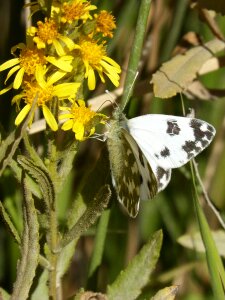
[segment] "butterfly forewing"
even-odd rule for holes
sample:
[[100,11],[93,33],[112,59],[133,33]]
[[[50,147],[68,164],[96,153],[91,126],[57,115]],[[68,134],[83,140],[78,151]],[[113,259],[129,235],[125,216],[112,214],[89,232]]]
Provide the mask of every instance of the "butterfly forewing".
[[213,126],[204,121],[198,119],[155,114],[153,115],[147,115],[131,119],[127,123],[130,133],[136,141],[150,163],[153,171],[158,181],[158,191],[164,190],[170,180],[171,173],[170,169],[179,167],[183,165],[198,154],[210,144],[215,134],[215,130]]

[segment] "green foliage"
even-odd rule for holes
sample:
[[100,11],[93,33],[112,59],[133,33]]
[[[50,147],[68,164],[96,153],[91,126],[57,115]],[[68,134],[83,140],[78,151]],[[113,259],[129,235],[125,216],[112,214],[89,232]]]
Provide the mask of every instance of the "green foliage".
[[[29,299],[34,300],[63,299],[133,299],[172,300],[177,298],[187,300],[224,299],[225,273],[223,264],[225,224],[224,219],[224,173],[225,163],[224,140],[225,82],[224,63],[225,6],[223,1],[200,0],[196,1],[152,1],[148,0],[100,1],[83,2],[98,6],[89,10],[91,18],[86,15],[71,25],[63,24],[61,28],[67,28],[64,38],[71,38],[75,44],[86,38],[95,38],[102,46],[107,45],[107,54],[122,65],[121,88],[113,90],[113,84],[117,85],[120,69],[112,73],[101,67],[106,61],[96,67],[89,62],[83,63],[79,47],[69,51],[70,42],[65,39],[46,46],[44,53],[53,64],[48,64],[44,71],[23,78],[19,89],[14,86],[23,71],[18,63],[8,74],[15,75],[15,80],[3,83],[6,76],[0,78],[1,109],[0,114],[0,191],[1,195],[0,210],[1,219],[0,230],[0,299]],[[218,132],[212,145],[198,159],[198,165],[192,172],[187,165],[173,172],[172,179],[166,190],[157,195],[153,200],[141,203],[138,217],[132,221],[120,208],[111,182],[110,165],[101,129],[94,120],[105,123],[108,119],[98,111],[111,104],[110,96],[104,93],[105,88],[111,88],[117,103],[122,95],[120,106],[129,108],[129,117],[149,113],[182,115],[184,109],[194,108],[196,115],[214,125]],[[72,120],[71,132],[66,131],[71,123],[61,125],[58,119],[58,113],[64,106],[64,113],[72,113],[71,106],[65,107],[74,100],[77,108],[83,106],[79,100],[84,97],[84,103],[90,103],[97,114],[84,126],[86,115],[77,122]],[[47,81],[57,88],[56,96],[43,107],[40,93],[34,94],[30,106],[20,97],[27,88],[27,82],[34,83],[36,79],[44,86]],[[103,9],[113,12],[117,25],[112,40],[97,30],[96,15]],[[43,14],[48,17],[56,15],[59,22],[61,16],[57,14],[57,7],[51,15],[52,5],[61,4],[66,1],[52,1],[40,0],[32,4],[31,16],[33,23]],[[2,53],[10,53],[5,36],[10,36],[10,45],[21,42],[12,40],[20,28],[18,20],[6,12],[7,19],[11,22],[13,32],[1,36]],[[29,111],[15,130],[15,113],[7,103],[13,99],[19,111],[28,105]],[[67,98],[60,101],[60,96],[72,84],[76,84]],[[4,70],[4,62],[13,57],[1,57],[0,76]],[[7,99],[4,83],[14,94]],[[58,70],[58,66],[73,68],[73,72]],[[64,60],[56,52],[61,50],[68,54]],[[28,45],[36,45],[31,37],[26,35]],[[37,121],[44,116],[48,124]],[[94,94],[90,87],[93,82],[96,87]],[[57,121],[58,131],[52,131],[53,127]],[[96,131],[95,139],[87,138]],[[60,84],[66,84],[60,93]],[[75,137],[79,135],[83,138],[82,142]],[[21,55],[19,43],[16,48]],[[73,64],[68,63],[74,55]],[[94,72],[100,76],[92,78]],[[182,98],[183,106],[178,102]],[[41,109],[42,115],[36,114]]]

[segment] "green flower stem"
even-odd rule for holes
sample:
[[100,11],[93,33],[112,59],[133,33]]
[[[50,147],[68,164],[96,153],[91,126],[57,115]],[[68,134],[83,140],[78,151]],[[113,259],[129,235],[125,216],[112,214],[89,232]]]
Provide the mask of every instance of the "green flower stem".
[[141,55],[145,31],[146,26],[150,8],[151,0],[142,0],[140,6],[135,35],[132,50],[130,56],[127,74],[124,86],[124,92],[121,101],[121,108],[123,109],[126,105],[133,90],[134,84],[134,83],[138,69],[138,65]]
[[51,270],[49,273],[49,293],[52,300],[54,300],[58,299],[57,296],[56,277],[57,279],[57,263],[58,255],[54,250],[56,249],[58,240],[58,231],[57,216],[55,208],[52,208],[50,212],[50,244],[50,256],[49,261],[50,259]]
[[[57,266],[58,254],[54,251],[57,247],[58,241],[58,224],[56,208],[56,197],[51,204],[49,215],[50,219],[49,237],[50,256],[49,260],[52,268],[50,272],[49,273],[49,293],[52,300],[54,300],[58,299],[57,292],[57,288],[56,284],[57,280]],[[48,165],[48,170],[52,179],[53,183],[56,188],[57,184],[56,185],[57,178],[57,169],[56,171],[57,152],[55,142],[55,137],[54,133],[50,133],[49,135],[50,139],[48,146],[49,146],[49,159],[50,161]]]

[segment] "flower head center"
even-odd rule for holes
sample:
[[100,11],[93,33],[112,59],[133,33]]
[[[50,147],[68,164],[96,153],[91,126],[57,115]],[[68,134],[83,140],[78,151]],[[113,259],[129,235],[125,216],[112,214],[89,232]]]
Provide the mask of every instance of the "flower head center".
[[25,73],[29,75],[33,75],[35,72],[37,65],[43,65],[47,62],[46,61],[44,54],[42,50],[25,48],[25,49],[22,50],[20,56],[20,66],[25,68]]
[[55,40],[59,35],[57,28],[57,24],[52,20],[45,20],[45,23],[44,23],[41,21],[37,22],[38,28],[37,35],[43,42],[48,43],[51,41]]
[[53,87],[54,86],[48,86],[45,88],[44,89],[41,87],[35,82],[31,83],[30,82],[26,83],[26,86],[24,90],[24,99],[26,103],[32,105],[33,102],[37,94],[38,99],[37,100],[37,106],[39,106],[46,105],[44,104],[52,99]]
[[90,121],[96,114],[95,112],[90,110],[90,108],[83,106],[78,106],[73,105],[71,108],[71,114],[73,114],[74,121],[77,122],[82,123],[84,126],[88,124]]
[[83,41],[80,43],[81,51],[80,49],[81,53],[82,59],[90,64],[90,65],[98,67],[99,66],[102,59],[102,57],[106,55],[106,51],[104,45],[99,45],[94,41]]
[[83,3],[79,1],[75,1],[75,2],[71,4],[65,3],[64,2],[62,10],[63,14],[62,13],[63,22],[66,22],[71,23],[75,20],[78,20],[82,18],[82,16],[86,14],[87,9],[88,11],[88,7],[90,4],[89,2],[85,3]]
[[112,30],[116,28],[115,21],[115,20],[114,16],[110,14],[110,13],[105,10],[102,10],[98,15],[96,14],[95,16],[96,20],[97,32],[102,32],[103,36],[107,36],[111,38],[112,38],[113,34],[112,35]]

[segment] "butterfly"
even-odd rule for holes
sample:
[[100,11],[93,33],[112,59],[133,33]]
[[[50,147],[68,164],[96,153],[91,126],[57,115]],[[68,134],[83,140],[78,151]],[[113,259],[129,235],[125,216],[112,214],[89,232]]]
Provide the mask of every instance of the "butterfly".
[[109,129],[107,133],[107,143],[113,184],[119,201],[131,217],[136,217],[139,210],[140,200],[152,199],[156,194],[164,189],[170,181],[171,175],[171,169],[181,167],[197,155],[210,144],[214,137],[216,132],[215,128],[208,123],[202,120],[194,118],[157,114],[149,114],[130,119],[128,120],[118,107],[114,112],[112,119],[109,124]]

